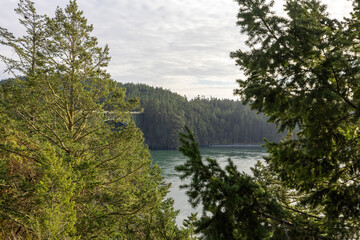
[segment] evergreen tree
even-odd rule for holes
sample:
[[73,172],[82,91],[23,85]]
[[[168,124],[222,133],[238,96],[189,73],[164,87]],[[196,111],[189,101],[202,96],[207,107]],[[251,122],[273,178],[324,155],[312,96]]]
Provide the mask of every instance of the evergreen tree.
[[[0,185],[0,238],[75,239],[144,239],[144,224],[148,223],[148,234],[153,239],[164,239],[163,233],[173,232],[179,238],[187,237],[175,225],[176,212],[171,207],[171,202],[162,202],[170,186],[163,183],[158,166],[152,167],[149,152],[143,141],[142,134],[130,118],[130,110],[137,108],[137,101],[125,101],[125,89],[119,88],[106,71],[109,60],[108,47],[99,48],[96,38],[91,35],[94,26],[88,24],[82,13],[78,8],[76,1],[71,1],[65,9],[57,8],[54,18],[38,15],[34,7],[34,3],[28,0],[21,0],[16,11],[21,16],[20,23],[27,29],[24,37],[16,38],[4,28],[0,29],[1,43],[12,48],[18,56],[18,60],[2,56],[8,71],[14,74],[15,79],[1,85],[0,100],[0,164],[1,168]],[[121,122],[120,127],[106,123],[110,119]],[[167,219],[166,225],[157,225],[158,219]]]
[[287,1],[285,5],[286,17],[278,16],[272,11],[273,1],[257,0],[237,0],[240,6],[237,23],[241,27],[241,31],[249,36],[246,42],[250,50],[245,51],[239,50],[231,54],[245,74],[246,78],[238,81],[241,87],[234,92],[254,109],[264,113],[283,130],[291,132],[296,128],[300,129],[295,140],[291,134],[279,143],[266,143],[269,154],[265,159],[265,166],[259,163],[253,170],[254,176],[250,177],[238,172],[231,162],[223,171],[213,159],[203,160],[190,132],[182,135],[182,151],[190,160],[177,169],[182,172],[182,177],[191,177],[192,181],[188,186],[188,194],[193,204],[203,203],[205,213],[212,213],[203,216],[197,224],[197,229],[210,239],[214,236],[224,239],[359,239],[360,207],[359,190],[359,163],[358,159],[359,145],[359,67],[358,58],[360,6],[358,1],[353,1],[354,8],[351,16],[340,21],[329,17],[325,6],[316,0],[306,1]]
[[177,94],[161,88],[156,88],[141,84],[133,84],[129,83],[125,84],[118,83],[118,85],[127,89],[126,95],[128,99],[140,98],[140,107],[138,110],[142,112],[138,117],[138,121],[137,126],[143,131],[146,143],[152,149],[176,149],[179,145],[177,137],[178,133],[183,130],[183,126],[186,125],[193,130],[196,138],[201,146],[233,144],[256,144],[263,143],[264,137],[273,141],[279,141],[283,135],[278,133],[275,124],[267,122],[267,117],[263,114],[258,114],[254,111],[250,111],[249,106],[243,105],[240,101],[228,100],[230,99],[202,98],[199,97],[189,100]]

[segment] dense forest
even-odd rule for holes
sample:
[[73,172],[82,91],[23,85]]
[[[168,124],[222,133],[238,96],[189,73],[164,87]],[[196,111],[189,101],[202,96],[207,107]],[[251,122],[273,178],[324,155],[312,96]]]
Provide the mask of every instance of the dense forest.
[[[230,54],[244,73],[244,79],[238,79],[239,87],[235,91],[243,103],[264,114],[282,130],[290,132],[297,130],[296,138],[289,135],[279,142],[275,127],[267,123],[265,115],[258,115],[236,101],[198,98],[190,100],[164,89],[132,84],[120,84],[111,79],[106,69],[110,60],[108,46],[100,47],[75,0],[71,0],[65,9],[57,8],[54,18],[38,14],[31,0],[20,0],[16,12],[26,35],[18,37],[0,26],[0,44],[13,50],[13,59],[0,54],[0,58],[6,65],[6,72],[14,74],[14,81],[3,82],[0,86],[0,239],[169,239],[190,240],[199,238],[211,240],[226,239],[299,239],[360,239],[360,134],[359,130],[360,108],[360,74],[359,43],[360,1],[353,0],[353,12],[341,21],[331,18],[324,5],[316,0],[285,1],[284,10],[286,14],[276,15],[274,1],[258,0],[236,0],[239,5],[237,24],[248,37],[246,51],[240,49]],[[188,217],[181,228],[177,227],[173,200],[165,198],[170,186],[164,182],[159,167],[152,164],[149,150],[144,143],[143,134],[135,124],[134,120],[143,131],[149,145],[148,133],[159,142],[153,148],[175,148],[180,129],[180,150],[188,159],[184,164],[176,167],[181,179],[189,179],[183,186],[193,207],[202,207],[198,220],[194,214]],[[230,158],[223,169],[215,159],[202,157],[197,140],[201,145],[261,142],[263,135],[270,140],[265,143],[269,154],[252,168],[252,175],[240,172]]]
[[[98,47],[97,39],[91,33],[93,29],[77,6],[76,1],[70,1],[66,9],[58,8],[52,18],[37,14],[34,3],[28,0],[22,0],[15,11],[19,14],[20,23],[25,30],[25,36],[16,37],[9,31],[0,27],[0,44],[9,47],[17,57],[11,58],[0,55],[0,59],[7,65],[6,71],[13,74],[13,81],[5,81],[0,86],[0,239],[190,239],[188,230],[177,228],[175,219],[178,212],[173,209],[173,199],[165,199],[170,186],[163,181],[159,167],[152,165],[149,149],[145,146],[142,134],[131,119],[130,113],[137,108],[138,101],[125,100],[125,91],[117,85],[107,72],[107,66],[110,60],[108,47]],[[113,125],[107,123],[106,111],[111,112],[112,120],[124,123],[114,129]]]
[[278,134],[275,124],[268,123],[265,114],[258,114],[247,106],[238,101],[226,99],[209,98],[199,97],[189,100],[185,97],[162,88],[148,86],[144,84],[138,84],[128,83],[126,84],[118,83],[118,86],[126,89],[127,99],[140,98],[140,104],[139,111],[143,111],[143,115],[135,116],[138,127],[143,131],[146,143],[152,149],[174,149],[178,147],[178,133],[183,130],[185,124],[193,131],[196,138],[201,146],[232,144],[256,144],[263,143],[264,137],[270,141],[279,141],[283,135]]
[[[259,114],[240,102],[228,99],[223,99],[199,97],[189,100],[187,98],[163,88],[153,87],[143,84],[121,83],[116,84],[126,90],[126,97],[130,100],[138,98],[141,104],[133,112],[132,118],[144,134],[145,142],[151,149],[175,149],[179,146],[178,135],[186,125],[192,130],[200,146],[245,144],[259,144],[264,142],[264,138],[270,141],[279,141],[285,134],[279,133],[276,125],[268,122],[268,118],[263,114]],[[5,83],[9,80],[1,80],[0,85]],[[120,121],[116,126],[122,125]]]

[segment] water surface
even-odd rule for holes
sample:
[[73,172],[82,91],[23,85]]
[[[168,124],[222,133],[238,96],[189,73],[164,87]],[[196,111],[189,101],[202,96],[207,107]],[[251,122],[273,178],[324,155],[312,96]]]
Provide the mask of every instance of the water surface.
[[[174,198],[175,202],[174,207],[180,211],[177,221],[181,226],[183,220],[193,212],[200,212],[197,217],[201,216],[201,206],[194,210],[189,203],[188,198],[185,193],[185,189],[179,189],[179,186],[189,181],[188,179],[181,181],[179,177],[181,175],[175,171],[174,167],[183,164],[186,160],[182,153],[176,150],[153,150],[151,152],[154,163],[158,164],[162,170],[162,174],[167,182],[172,184],[168,197]],[[248,145],[244,146],[226,146],[228,147],[221,146],[209,148],[201,148],[200,150],[204,160],[207,157],[215,159],[219,162],[221,167],[225,167],[227,164],[229,156],[233,160],[239,171],[251,174],[250,168],[254,166],[258,160],[262,160],[262,156],[266,155],[266,151],[263,147],[256,145]]]

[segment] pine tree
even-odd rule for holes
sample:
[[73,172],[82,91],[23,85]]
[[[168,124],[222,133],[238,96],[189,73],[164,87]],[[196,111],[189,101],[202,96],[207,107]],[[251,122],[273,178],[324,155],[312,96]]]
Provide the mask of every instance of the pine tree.
[[[238,81],[241,87],[234,92],[254,109],[265,114],[283,130],[289,132],[289,136],[279,143],[265,143],[270,156],[265,158],[265,163],[256,165],[253,170],[253,177],[238,172],[231,162],[223,171],[213,159],[203,160],[190,131],[181,136],[182,145],[181,150],[189,159],[186,163],[178,168],[183,178],[191,177],[193,181],[187,187],[190,200],[193,204],[203,203],[205,215],[197,222],[197,229],[211,240],[213,235],[223,239],[359,239],[360,208],[359,187],[359,113],[359,32],[360,6],[358,1],[353,1],[354,8],[350,17],[340,20],[330,18],[325,6],[316,0],[287,1],[285,5],[286,17],[276,15],[272,10],[274,1],[256,0],[236,0],[239,4],[238,24],[242,32],[248,35],[247,51],[239,50],[230,54],[245,73],[245,78]],[[296,139],[292,137],[292,132],[297,129]],[[226,227],[221,227],[220,223],[225,223]]]
[[[169,186],[163,183],[159,169],[151,166],[150,154],[143,142],[142,134],[130,117],[130,110],[137,108],[137,100],[125,101],[125,90],[117,87],[106,70],[110,58],[108,47],[99,48],[97,40],[91,33],[93,26],[88,24],[86,19],[78,8],[76,1],[71,1],[65,9],[57,8],[54,18],[38,15],[32,2],[28,0],[21,0],[17,12],[21,15],[20,23],[26,28],[26,35],[18,39],[5,29],[0,30],[1,43],[11,47],[18,55],[19,59],[2,58],[15,78],[1,86],[0,153],[1,160],[0,193],[0,213],[1,237],[52,239],[87,239],[91,238],[102,239],[116,238],[121,239],[142,239],[144,235],[142,231],[144,223],[152,219],[157,219]],[[174,220],[166,226],[157,226],[152,224],[150,228],[153,239],[163,239],[157,232],[169,230],[161,228],[177,229]],[[173,220],[177,216],[172,208],[162,214]],[[108,122],[119,122],[115,126]],[[178,230],[178,235],[183,234]]]

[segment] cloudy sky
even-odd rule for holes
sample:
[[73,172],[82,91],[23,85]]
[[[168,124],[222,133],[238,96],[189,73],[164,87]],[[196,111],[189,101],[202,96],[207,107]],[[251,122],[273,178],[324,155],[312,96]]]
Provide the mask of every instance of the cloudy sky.
[[[245,48],[244,43],[246,37],[241,35],[235,24],[238,7],[234,0],[78,0],[78,5],[88,19],[88,22],[94,25],[94,35],[98,37],[100,45],[109,44],[112,59],[108,69],[114,80],[124,82],[144,83],[153,86],[166,88],[190,98],[200,95],[222,98],[234,98],[232,94],[233,89],[237,87],[235,80],[241,77],[241,73],[235,65],[234,60],[229,58],[229,53],[240,48]],[[1,0],[0,15],[0,26],[16,34],[21,34],[22,30],[13,9],[17,6],[18,0]],[[64,8],[69,0],[34,0],[38,13],[52,16],[57,5]],[[346,0],[324,0],[329,6],[329,11],[333,17],[342,18],[351,10],[351,3]],[[10,77],[3,73],[4,65],[0,63],[0,79]],[[276,11],[281,12],[283,1],[276,0]],[[12,56],[6,48],[0,46],[0,53]]]

